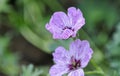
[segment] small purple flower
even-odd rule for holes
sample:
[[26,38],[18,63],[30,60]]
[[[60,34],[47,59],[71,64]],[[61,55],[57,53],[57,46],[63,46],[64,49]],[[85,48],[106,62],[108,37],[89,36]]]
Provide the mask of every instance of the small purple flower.
[[68,13],[66,14],[63,12],[55,12],[51,18],[49,23],[46,24],[46,29],[53,34],[53,38],[56,39],[68,39],[70,37],[75,37],[78,30],[85,24],[85,20],[83,16],[81,11],[79,10],[81,9],[76,9],[75,7],[71,7],[69,8],[68,9]]
[[92,50],[90,47],[89,42],[85,40],[82,41],[78,39],[76,40],[70,44],[70,46],[69,51],[65,50],[65,48],[63,47],[58,47],[53,54],[53,59],[55,63],[55,65],[53,65],[50,69],[49,74],[50,72],[50,76],[61,76],[65,74],[68,74],[68,76],[84,76],[84,73],[83,68],[86,67],[92,56],[93,51]]

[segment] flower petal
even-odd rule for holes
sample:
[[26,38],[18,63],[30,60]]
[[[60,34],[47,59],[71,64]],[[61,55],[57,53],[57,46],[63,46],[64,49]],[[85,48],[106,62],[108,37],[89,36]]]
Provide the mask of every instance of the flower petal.
[[69,29],[65,29],[61,35],[62,37],[62,39],[68,39],[71,35],[72,37],[73,31]]
[[50,33],[53,33],[54,31],[51,26],[47,23],[45,27],[48,31],[49,30]]
[[82,68],[86,67],[88,63],[92,57],[93,52],[91,48],[88,48],[88,50],[86,54],[81,58],[81,66]]
[[79,49],[78,52],[78,59],[79,59],[83,58],[86,54],[87,53],[89,52],[90,46],[88,41],[87,40],[83,40],[82,42],[81,40],[81,43],[78,48]]
[[70,44],[70,49],[69,47],[70,53],[70,55],[75,57],[76,59],[81,61],[81,67],[84,68],[88,63],[92,56],[93,51],[92,50],[90,47],[89,42],[86,40],[81,41],[78,39],[76,40]]
[[75,7],[71,7],[69,8],[68,9],[68,16],[72,25],[75,25],[78,19],[77,13],[77,9]]
[[69,20],[67,16],[64,12],[55,12],[51,18],[50,23],[52,23],[58,27],[63,29],[64,27],[70,25],[69,22]]
[[46,27],[47,30],[53,34],[56,33],[61,33],[62,32],[62,28],[57,27],[55,24],[51,23],[48,24],[48,22],[45,27]]
[[56,48],[55,52],[53,54],[53,59],[56,64],[65,64],[69,63],[70,57],[68,54],[68,50],[67,52],[63,47],[59,47],[57,48]]
[[82,68],[86,67],[88,63],[92,56],[93,51],[92,50],[90,47],[89,42],[87,40],[83,40],[81,43],[81,48],[79,48],[78,57],[79,60],[80,58],[81,62],[81,66]]
[[69,47],[70,51],[73,51],[74,53],[74,50],[78,50],[78,48],[79,48],[81,44],[81,40],[80,39],[76,39],[75,41],[70,44],[70,49]]
[[80,51],[78,50],[82,47],[81,46],[82,41],[79,39],[76,40],[70,44],[69,51],[70,49],[70,55],[76,57],[74,58],[78,59],[80,55],[79,54]]
[[67,39],[73,35],[71,34],[75,33],[73,31],[69,29],[66,29],[64,30],[60,33],[54,33],[53,36],[54,39]]
[[82,19],[78,19],[80,20],[73,26],[73,29],[77,32],[85,23],[85,19],[83,17]]
[[50,69],[49,73],[50,75],[51,76],[61,76],[66,73],[68,72],[68,68],[66,66],[62,65],[53,65]]
[[74,30],[77,31],[85,24],[85,20],[83,16],[81,11],[79,10],[81,9],[76,9],[75,7],[71,7],[69,8],[68,9],[68,15],[70,22],[71,23]]
[[74,71],[73,71],[68,74],[68,76],[84,76],[84,72],[83,69],[79,69]]

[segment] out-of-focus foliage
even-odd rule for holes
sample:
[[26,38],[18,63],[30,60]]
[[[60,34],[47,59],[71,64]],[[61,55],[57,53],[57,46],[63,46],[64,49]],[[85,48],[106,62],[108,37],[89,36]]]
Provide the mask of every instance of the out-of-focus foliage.
[[18,60],[17,56],[11,53],[8,48],[9,43],[10,39],[9,37],[4,37],[0,36],[0,71],[1,71],[6,74],[10,76],[16,76],[18,73],[18,68],[19,70],[18,66],[19,68],[18,64]]
[[[119,54],[120,48],[120,38],[119,40],[120,36],[120,23],[119,23],[116,28],[116,30],[114,34],[113,33],[112,41],[111,39],[107,46],[109,52],[108,56],[110,53],[110,56],[120,56],[120,52]],[[120,66],[119,65],[119,67],[120,67]]]
[[109,60],[110,64],[110,65],[113,69],[117,69],[117,71],[119,74],[120,76],[120,23],[116,26],[116,30],[114,34],[113,35],[112,41],[111,39],[110,41],[107,45],[107,50],[106,54]]
[[38,67],[34,67],[33,64],[29,64],[28,66],[24,66],[26,65],[22,66],[22,72],[20,73],[21,75],[19,76],[49,76],[47,72],[48,72],[48,67],[44,66]]
[[8,4],[8,0],[0,0],[0,12],[9,12],[10,10],[9,6],[10,7]]
[[31,64],[27,66],[23,66],[22,68],[22,72],[20,76],[40,76],[41,75],[43,71],[40,70],[36,68],[36,69],[33,68],[35,67]]
[[112,1],[110,4],[110,2],[106,0],[102,1],[96,0],[91,1],[91,2],[87,0],[83,0],[85,1],[81,1],[80,3],[81,4],[77,6],[80,7],[83,12],[84,15],[86,20],[86,25],[84,26],[85,30],[86,30],[93,40],[99,47],[103,47],[106,43],[108,40],[108,36],[110,35],[108,35],[113,28],[115,24],[119,19],[119,15],[117,9],[117,7],[112,4]]
[[45,26],[46,23],[49,19],[50,15],[49,13],[46,17],[44,13],[45,11],[45,5],[48,5],[51,9],[53,11],[62,9],[62,8],[59,3],[55,0],[53,1],[53,5],[54,3],[57,7],[58,8],[54,7],[47,2],[51,0],[45,1],[47,0],[41,0],[40,2],[36,0],[30,0],[32,1],[26,0],[22,0],[20,4],[21,6],[24,5],[24,7],[19,11],[23,13],[15,13],[17,12],[11,13],[9,17],[11,21],[15,26],[16,28],[20,30],[21,34],[30,42],[37,47],[48,53],[51,53],[57,46],[62,45],[66,47],[67,48],[69,43],[73,40],[69,39],[65,41],[67,42],[65,42],[62,40],[56,40],[56,41],[52,39],[51,34],[46,31]]

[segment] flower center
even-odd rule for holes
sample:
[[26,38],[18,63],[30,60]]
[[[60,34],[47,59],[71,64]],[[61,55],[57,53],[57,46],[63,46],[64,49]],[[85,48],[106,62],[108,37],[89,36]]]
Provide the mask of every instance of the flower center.
[[73,27],[71,27],[65,26],[63,29],[63,30],[68,29],[72,30],[73,31],[75,30],[71,28]]
[[71,64],[68,65],[69,70],[74,70],[80,68],[81,65],[81,61],[79,60],[77,60],[73,57],[71,57]]

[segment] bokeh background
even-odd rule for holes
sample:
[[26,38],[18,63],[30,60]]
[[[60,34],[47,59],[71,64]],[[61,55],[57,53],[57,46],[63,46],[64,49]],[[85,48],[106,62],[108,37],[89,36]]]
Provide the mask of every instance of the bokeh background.
[[0,76],[49,76],[48,71],[51,65],[53,65],[52,56],[51,54],[57,46],[61,45],[67,48],[68,48],[69,44],[72,40],[71,39],[65,40],[53,40],[51,34],[45,29],[45,25],[49,20],[52,14],[56,11],[62,11],[67,12],[67,8],[73,6],[77,8],[80,8],[85,18],[86,22],[85,26],[78,32],[78,37],[83,40],[84,39],[88,40],[90,43],[94,51],[93,57],[92,59],[95,63],[90,62],[88,66],[84,69],[86,71],[84,72],[95,71],[99,71],[96,73],[86,73],[86,76],[120,76],[120,0],[0,0]]

